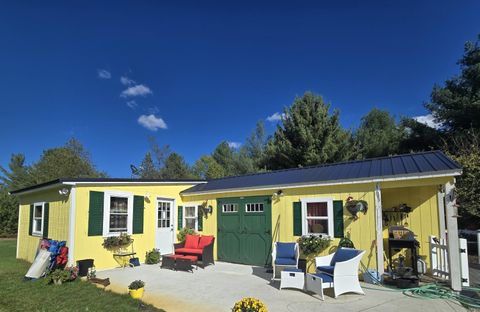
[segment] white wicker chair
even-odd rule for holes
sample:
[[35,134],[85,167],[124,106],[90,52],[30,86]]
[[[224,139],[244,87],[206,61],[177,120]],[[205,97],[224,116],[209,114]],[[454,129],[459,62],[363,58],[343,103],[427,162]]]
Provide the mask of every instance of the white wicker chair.
[[[364,293],[360,286],[358,275],[360,261],[365,253],[366,251],[349,248],[339,248],[335,253],[327,256],[316,257],[315,261],[317,273],[313,276],[323,278],[324,281],[321,288],[334,288],[334,292],[335,298],[344,293],[351,292],[364,295]],[[310,279],[316,279],[311,276]],[[321,295],[323,297],[323,291]]]
[[285,267],[294,268],[298,268],[299,252],[299,247],[298,243],[289,243],[275,242],[273,246],[272,256],[272,260],[273,272],[272,280],[277,278],[276,275],[277,272],[281,272],[280,268],[287,268]]

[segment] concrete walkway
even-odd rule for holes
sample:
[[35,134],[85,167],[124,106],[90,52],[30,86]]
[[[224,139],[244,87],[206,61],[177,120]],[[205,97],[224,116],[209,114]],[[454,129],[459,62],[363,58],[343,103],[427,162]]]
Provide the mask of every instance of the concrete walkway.
[[379,286],[363,285],[374,289],[364,289],[366,296],[351,294],[343,295],[335,300],[330,290],[325,290],[326,298],[323,302],[316,297],[297,290],[278,290],[279,282],[270,283],[271,275],[266,273],[264,268],[218,262],[204,269],[199,268],[192,273],[162,269],[157,265],[142,265],[136,268],[116,269],[97,272],[97,276],[102,278],[109,277],[112,283],[108,288],[118,292],[127,292],[127,286],[132,280],[140,279],[146,282],[144,301],[155,305],[169,312],[182,311],[230,311],[236,301],[248,296],[255,297],[263,301],[270,312],[319,311],[413,311],[467,311],[461,307],[455,304],[441,300],[424,300],[407,297],[400,292],[381,291]]

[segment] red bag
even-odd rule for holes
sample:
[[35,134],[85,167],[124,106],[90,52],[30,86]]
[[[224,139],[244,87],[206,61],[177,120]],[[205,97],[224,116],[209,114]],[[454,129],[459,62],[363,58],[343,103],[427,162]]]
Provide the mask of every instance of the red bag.
[[64,265],[67,263],[68,259],[68,247],[64,246],[60,248],[59,254],[56,259],[56,264],[57,266]]

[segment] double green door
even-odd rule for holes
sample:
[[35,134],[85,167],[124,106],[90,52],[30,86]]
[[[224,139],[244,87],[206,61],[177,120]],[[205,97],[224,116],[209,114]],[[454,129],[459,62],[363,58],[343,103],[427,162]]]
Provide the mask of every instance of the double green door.
[[217,214],[218,220],[217,227],[218,249],[217,254],[219,260],[229,262],[265,266],[271,263],[271,249],[272,243],[271,220],[271,196],[253,196],[250,197],[221,198],[217,200],[218,206]]

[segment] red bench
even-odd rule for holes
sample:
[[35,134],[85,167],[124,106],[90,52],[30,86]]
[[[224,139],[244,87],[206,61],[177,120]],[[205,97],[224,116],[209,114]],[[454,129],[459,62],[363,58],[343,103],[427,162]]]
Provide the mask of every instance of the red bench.
[[203,236],[195,235],[189,235],[187,234],[184,242],[174,244],[175,251],[175,255],[192,256],[196,256],[202,263],[202,268],[209,264],[214,264],[213,249],[215,240],[214,236],[207,235]]

